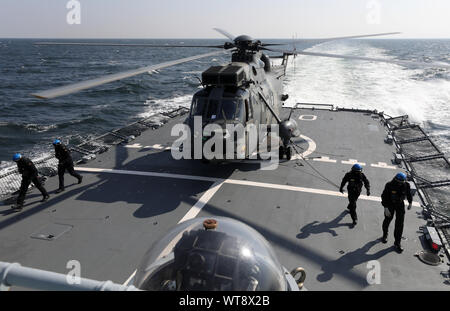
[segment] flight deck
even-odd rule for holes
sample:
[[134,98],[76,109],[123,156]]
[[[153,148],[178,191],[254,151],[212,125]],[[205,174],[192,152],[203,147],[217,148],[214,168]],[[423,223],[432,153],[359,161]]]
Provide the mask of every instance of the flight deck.
[[[173,160],[170,147],[176,138],[171,136],[172,125],[183,122],[185,115],[180,115],[166,120],[163,126],[144,131],[133,140],[111,146],[108,151],[97,154],[96,158],[76,165],[76,170],[84,176],[83,183],[78,185],[75,178],[66,175],[66,191],[55,195],[59,180],[55,177],[47,179],[45,186],[50,195],[49,201],[41,204],[39,192],[34,189],[27,195],[24,208],[21,212],[13,212],[8,205],[0,206],[0,261],[18,262],[25,266],[63,273],[68,273],[67,263],[72,260],[80,261],[82,277],[100,280],[110,280],[121,284],[130,282],[145,252],[179,222],[196,217],[230,217],[246,223],[263,235],[272,245],[281,264],[290,271],[301,265],[307,272],[305,287],[309,290],[448,290],[448,258],[441,253],[442,263],[436,266],[427,265],[417,258],[416,253],[428,247],[420,229],[428,224],[423,215],[423,202],[415,195],[412,209],[406,211],[402,245],[405,249],[401,255],[394,251],[392,222],[387,244],[381,243],[383,214],[380,197],[385,185],[400,171],[406,171],[405,162],[395,163],[396,146],[385,142],[388,129],[378,113],[367,111],[312,109],[295,109],[291,117],[298,123],[302,135],[294,141],[298,154],[294,154],[290,162],[283,158],[275,170],[263,169],[262,161],[251,160],[231,162],[205,163],[199,160]],[[347,195],[339,193],[339,184],[354,163],[361,164],[371,186],[371,196],[361,195],[357,203],[358,223],[354,228],[347,208]],[[375,268],[380,270],[380,278],[376,280],[369,277]],[[281,115],[283,120],[291,110],[284,108]]]

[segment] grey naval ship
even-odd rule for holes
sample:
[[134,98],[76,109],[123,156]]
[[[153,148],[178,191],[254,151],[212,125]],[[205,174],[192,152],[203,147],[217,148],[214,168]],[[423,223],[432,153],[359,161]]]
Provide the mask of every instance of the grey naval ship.
[[[244,36],[235,37],[224,31],[220,31],[231,40],[222,47],[227,50],[200,55],[196,58],[231,52],[233,61],[228,65],[211,67],[202,73],[203,88],[193,96],[191,109],[183,108],[156,114],[77,145],[69,145],[76,169],[84,178],[81,184],[67,175],[65,192],[57,193],[56,160],[53,156],[33,160],[51,196],[47,202],[39,203],[41,195],[35,188],[30,188],[23,208],[19,211],[9,208],[16,200],[21,178],[15,167],[0,176],[0,188],[3,204],[0,209],[0,273],[2,290],[200,290],[327,291],[331,290],[360,291],[446,291],[450,290],[449,263],[450,216],[444,212],[450,210],[450,161],[421,127],[409,121],[408,115],[390,116],[381,111],[350,109],[326,103],[299,103],[292,107],[282,106],[288,95],[282,89],[288,57],[297,54],[318,57],[343,57],[335,55],[282,50]],[[279,144],[267,150],[276,155],[276,165],[259,153],[263,140],[272,147],[272,136],[266,135],[252,147],[246,140],[242,148],[243,158],[227,159],[174,159],[174,152],[184,152],[189,145],[176,146],[177,136],[172,133],[177,124],[191,130],[196,116],[204,117],[199,131],[208,124],[214,124],[225,131],[226,124],[246,124],[279,126]],[[387,244],[381,241],[384,210],[381,204],[381,195],[386,184],[399,172],[406,173],[413,198],[412,208],[406,211],[402,240],[403,252],[399,254],[393,245],[394,222],[391,223]],[[359,164],[370,181],[370,195],[361,194],[357,203],[358,223],[354,226],[347,208],[347,193],[338,191],[342,178],[355,164]],[[118,79],[196,59],[191,57],[34,94],[41,98],[52,98]],[[200,134],[200,147],[207,144],[211,136]],[[279,59],[265,55],[264,50],[280,52]],[[356,61],[384,61],[353,56]],[[191,137],[199,139],[196,131]]]

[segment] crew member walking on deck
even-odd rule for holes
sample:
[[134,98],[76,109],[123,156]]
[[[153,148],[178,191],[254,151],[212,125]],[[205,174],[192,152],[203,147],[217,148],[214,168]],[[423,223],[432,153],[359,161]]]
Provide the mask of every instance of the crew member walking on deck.
[[353,221],[353,225],[356,225],[358,220],[356,210],[357,206],[356,203],[361,193],[363,183],[367,191],[367,195],[370,196],[370,184],[368,180],[362,171],[362,166],[359,164],[354,164],[350,172],[346,173],[341,183],[340,190],[341,193],[345,193],[343,189],[346,183],[348,183],[347,189],[348,191],[348,197],[349,203],[347,208],[350,212]]
[[22,179],[19,194],[16,205],[12,206],[13,209],[22,210],[26,193],[31,182],[33,183],[43,196],[42,203],[48,200],[49,196],[46,190],[42,185],[38,177],[38,171],[35,166],[33,162],[27,157],[23,157],[20,153],[16,153],[13,157],[13,161],[16,162],[18,169],[19,173],[22,175]]
[[58,169],[59,183],[59,187],[55,193],[59,193],[65,190],[64,183],[64,174],[67,168],[69,174],[77,178],[79,185],[82,181],[83,177],[74,170],[73,160],[71,156],[70,152],[66,146],[57,138],[53,143],[55,150],[55,157],[59,160]]
[[401,246],[401,240],[404,226],[405,208],[404,200],[406,198],[409,203],[408,210],[411,209],[412,203],[412,197],[409,183],[405,181],[407,176],[403,173],[398,173],[393,180],[387,183],[381,197],[382,199],[382,204],[384,208],[384,212],[385,218],[382,225],[383,233],[382,242],[387,244],[388,228],[395,214],[396,219],[395,222],[394,236],[395,240],[394,245],[397,251],[400,253],[404,250]]

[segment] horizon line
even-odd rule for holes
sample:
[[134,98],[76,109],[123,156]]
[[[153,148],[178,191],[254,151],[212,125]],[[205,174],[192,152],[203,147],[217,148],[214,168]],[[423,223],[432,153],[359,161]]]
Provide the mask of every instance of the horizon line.
[[[169,38],[171,37],[165,38],[160,37],[156,38],[134,37],[124,38],[86,37],[0,37],[0,41],[2,39],[38,39],[67,40],[228,40],[225,38]],[[400,39],[402,40],[406,39],[417,40],[431,39],[440,40],[450,40],[450,37],[409,37],[383,38],[377,37],[379,38],[364,38],[348,39],[351,40],[387,40],[385,39],[394,40]],[[294,40],[291,38],[253,38],[259,40]],[[296,38],[295,41],[300,40],[322,40],[327,38]]]

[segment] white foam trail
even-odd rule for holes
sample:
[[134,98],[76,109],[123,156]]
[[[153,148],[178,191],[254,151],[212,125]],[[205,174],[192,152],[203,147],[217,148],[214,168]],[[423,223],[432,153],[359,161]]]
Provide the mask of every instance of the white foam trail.
[[157,113],[165,112],[169,111],[182,107],[190,108],[191,103],[193,95],[185,95],[167,99],[148,99],[145,104],[149,106],[146,111],[138,115],[139,118],[145,118]]
[[[414,122],[420,122],[429,121],[450,126],[450,82],[445,80],[435,80],[423,81],[411,79],[415,75],[422,72],[422,70],[411,70],[398,65],[387,63],[375,63],[307,56],[300,56],[295,59],[295,66],[289,66],[287,73],[286,93],[290,95],[287,105],[299,102],[327,103],[342,107],[376,109],[394,116],[408,114]],[[384,54],[384,50],[370,46],[370,43],[364,43],[352,41],[347,43],[342,42],[328,43],[309,48],[307,51],[321,52],[372,57],[393,58]]]

